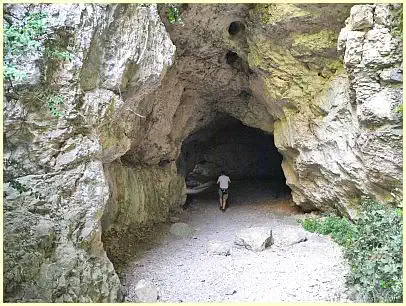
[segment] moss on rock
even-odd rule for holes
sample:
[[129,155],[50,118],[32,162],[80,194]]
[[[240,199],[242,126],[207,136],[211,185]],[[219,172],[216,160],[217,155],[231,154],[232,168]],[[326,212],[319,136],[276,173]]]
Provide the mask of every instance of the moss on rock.
[[293,33],[291,36],[293,40],[292,47],[296,49],[314,52],[315,51],[319,51],[325,49],[331,48],[335,49],[337,44],[338,34],[337,32],[330,30],[326,29],[315,33]]
[[300,17],[310,15],[310,12],[299,8],[292,4],[285,4],[280,3],[276,4],[260,4],[255,7],[254,12],[259,14],[263,24],[271,24],[295,17]]
[[[274,43],[270,40],[259,40],[250,42],[250,52],[248,56],[248,62],[251,68],[257,69],[267,72],[264,77],[265,93],[270,99],[275,101],[286,100],[299,107],[300,105],[313,103],[315,97],[319,95],[329,86],[331,77],[343,71],[342,63],[337,59],[331,59],[324,57],[314,57],[312,66],[305,62],[293,56],[290,51],[282,48]],[[331,34],[322,34],[326,36]]]

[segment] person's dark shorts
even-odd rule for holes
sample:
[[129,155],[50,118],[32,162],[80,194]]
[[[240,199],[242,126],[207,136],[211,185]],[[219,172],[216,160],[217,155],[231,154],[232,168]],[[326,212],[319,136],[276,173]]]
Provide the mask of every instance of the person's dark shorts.
[[223,193],[222,189],[220,187],[219,190],[219,197],[221,198],[223,194],[223,199],[226,200],[228,199],[228,189],[226,189],[226,193]]

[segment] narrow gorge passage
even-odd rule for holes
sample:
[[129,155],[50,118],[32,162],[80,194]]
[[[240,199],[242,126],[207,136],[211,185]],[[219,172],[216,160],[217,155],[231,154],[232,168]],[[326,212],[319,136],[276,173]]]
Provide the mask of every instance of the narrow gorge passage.
[[[286,194],[276,197],[274,185],[268,181],[241,181],[233,185],[230,208],[224,214],[218,209],[216,188],[211,188],[196,196],[184,212],[172,221],[187,223],[193,231],[190,235],[180,236],[170,233],[170,223],[163,223],[147,234],[137,247],[133,258],[124,267],[116,267],[123,286],[127,301],[136,301],[135,292],[136,284],[142,279],[149,281],[158,289],[160,302],[258,302],[287,301],[348,301],[343,279],[347,271],[339,247],[327,238],[306,232],[308,240],[290,245],[284,239],[290,240],[286,235],[300,230],[296,220],[303,215],[292,207],[290,198]],[[233,245],[236,233],[243,229],[258,226],[271,228],[275,241],[274,245],[258,253]],[[215,241],[230,252],[228,256],[215,254],[209,251],[210,246]]]
[[[171,216],[167,222],[158,224],[133,236],[131,232],[115,241],[109,252],[122,283],[126,301],[137,302],[140,294],[136,287],[142,279],[158,290],[158,301],[169,302],[218,302],[325,301],[347,301],[344,283],[347,271],[338,246],[325,237],[303,232],[297,220],[304,217],[302,210],[293,203],[281,166],[282,157],[277,151],[271,134],[245,126],[236,119],[220,115],[213,123],[193,134],[184,141],[181,155],[178,160],[178,169],[185,177],[188,188],[188,196],[183,212]],[[273,245],[258,253],[233,244],[241,230],[263,227],[272,231]],[[218,197],[216,179],[220,170],[224,170],[231,178],[227,211],[223,212],[218,209]],[[305,241],[300,241],[300,235],[305,235]]]

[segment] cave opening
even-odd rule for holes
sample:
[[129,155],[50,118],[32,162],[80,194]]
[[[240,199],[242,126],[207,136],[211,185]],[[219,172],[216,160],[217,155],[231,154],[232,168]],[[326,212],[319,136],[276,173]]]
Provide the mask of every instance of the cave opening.
[[236,202],[236,198],[242,199],[246,194],[251,198],[255,196],[270,196],[274,198],[290,197],[290,189],[286,184],[286,180],[281,165],[283,158],[276,148],[273,135],[245,125],[238,120],[227,115],[220,115],[212,123],[189,136],[182,144],[181,153],[177,162],[178,170],[185,178],[188,196],[185,206],[186,209],[189,203],[195,199],[203,198],[213,200],[217,199],[217,188],[216,181],[222,170],[231,178],[230,190],[231,194],[229,203]]
[[244,34],[245,30],[245,27],[243,23],[239,21],[233,21],[235,22],[231,22],[228,29],[228,33],[229,33],[231,37],[239,37]]
[[226,54],[225,58],[227,63],[227,64],[232,65],[236,63],[239,59],[239,57],[236,53],[232,51],[228,51]]

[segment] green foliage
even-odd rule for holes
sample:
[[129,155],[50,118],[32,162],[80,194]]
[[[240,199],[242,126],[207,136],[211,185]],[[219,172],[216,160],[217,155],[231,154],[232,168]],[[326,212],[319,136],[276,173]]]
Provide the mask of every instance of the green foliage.
[[351,267],[352,272],[347,281],[366,302],[401,302],[403,297],[402,292],[402,229],[403,225],[402,220],[403,213],[401,208],[390,208],[377,203],[364,196],[361,200],[362,207],[359,218],[352,224],[346,218],[328,217],[322,221],[315,219],[305,219],[302,224],[306,230],[331,236],[337,243],[345,247],[344,255]]
[[299,221],[302,225],[305,230],[311,232],[318,232],[319,228],[321,227],[322,223],[320,220],[311,218],[313,219],[306,219],[303,221]]
[[63,104],[64,100],[62,96],[58,95],[50,94],[47,98],[47,104],[50,111],[53,117],[58,118],[62,116],[64,114],[57,109],[59,108],[58,106]]
[[394,17],[395,22],[393,27],[392,30],[392,34],[396,37],[401,38],[399,39],[403,40],[403,6],[401,6],[400,9],[399,9],[395,12]]
[[333,217],[328,217],[323,221],[315,219],[308,219],[304,220],[303,225],[304,229],[310,232],[316,232],[325,235],[329,235],[339,244],[345,246],[349,245],[352,241],[358,237],[358,233],[356,228],[354,224],[353,224],[345,218],[336,217],[332,216]]
[[183,20],[180,14],[178,7],[174,5],[170,5],[168,9],[168,19],[171,24],[179,24],[183,25]]
[[403,103],[401,104],[397,107],[396,107],[395,111],[398,113],[403,114]]
[[[27,12],[21,20],[14,18],[7,18],[3,24],[4,56],[3,61],[4,67],[3,76],[5,80],[16,81],[21,81],[27,78],[26,73],[19,69],[16,63],[23,57],[31,56],[43,52],[50,58],[59,61],[71,61],[72,54],[58,46],[56,39],[52,39],[48,27],[49,20],[47,14],[42,12],[34,13]],[[53,117],[59,118],[63,114],[58,110],[64,99],[52,92],[44,92],[42,99],[45,99],[48,107]]]
[[359,235],[359,239],[355,240],[351,246],[345,251],[345,256],[351,265],[352,269],[352,273],[348,279],[348,283],[354,286],[355,289],[362,294],[365,300],[372,302],[402,302],[402,280],[402,251],[403,241],[402,230],[403,226],[402,215],[402,209],[398,208],[397,209],[389,208],[375,202],[368,198],[363,198],[363,209],[356,224]]
[[4,56],[3,60],[4,66],[4,70],[3,75],[6,80],[21,80],[26,77],[24,73],[18,70],[13,61],[20,56],[28,56],[34,53],[42,51],[43,47],[42,42],[45,38],[46,34],[46,14],[41,12],[38,13],[26,14],[21,21],[11,24],[7,22],[3,22],[3,44]]
[[18,23],[10,24],[4,21],[3,28],[4,33],[3,35],[4,43],[4,47],[7,53],[13,55],[17,55],[24,54],[28,52],[36,51],[40,49],[42,45],[40,41],[45,38],[43,37],[46,33],[46,14],[41,12],[39,13],[26,14],[22,21]]
[[67,51],[53,50],[47,50],[47,55],[52,58],[58,60],[66,61],[70,61],[72,59],[72,55],[71,53]]
[[11,64],[7,65],[5,64],[4,66],[3,75],[6,80],[13,80],[22,81],[26,79],[27,77],[26,73],[17,69],[16,66]]
[[17,68],[16,61],[23,56],[30,56],[44,51],[50,57],[59,60],[71,60],[71,54],[67,51],[63,51],[53,47],[45,49],[46,42],[50,40],[49,35],[49,30],[47,26],[48,22],[48,18],[47,14],[43,12],[31,13],[27,12],[21,21],[3,22],[3,44],[4,56],[3,60],[4,68],[3,76],[5,80],[15,80],[20,81],[26,79],[26,74]]

